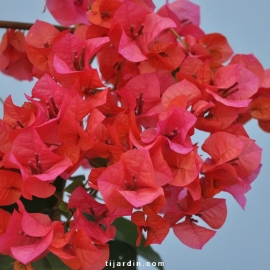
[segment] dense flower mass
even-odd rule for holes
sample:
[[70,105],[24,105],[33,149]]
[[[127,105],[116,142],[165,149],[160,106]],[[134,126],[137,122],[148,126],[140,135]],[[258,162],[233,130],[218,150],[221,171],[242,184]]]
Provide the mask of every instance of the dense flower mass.
[[[262,129],[270,133],[270,71],[264,69],[254,55],[233,54],[227,39],[219,33],[205,34],[199,25],[200,19],[199,7],[188,0],[180,0],[166,4],[156,12],[152,0],[47,0],[45,5],[59,23],[65,26],[77,25],[60,32],[51,24],[37,20],[25,37],[21,31],[7,30],[0,45],[0,70],[19,79],[39,78],[22,107],[15,105],[10,96],[4,101],[4,116],[0,123],[0,253],[10,256],[25,265],[41,258],[51,252],[72,269],[102,269],[109,257],[109,241],[116,237],[115,220],[128,215],[137,228],[138,236],[136,244],[140,244],[143,231],[147,231],[145,245],[162,242],[171,228],[179,241],[192,248],[201,249],[224,223],[227,215],[226,199],[214,197],[221,192],[229,192],[243,209],[246,203],[245,195],[261,169],[261,150],[245,131],[243,124],[252,117],[258,119]],[[54,195],[58,198],[57,206],[64,208],[67,221],[63,222],[49,214],[28,212],[23,201],[37,198],[46,199]],[[74,181],[67,190],[70,194],[66,203],[62,201],[57,192],[56,178]],[[81,166],[91,168],[87,183],[74,180],[73,173]],[[201,147],[192,137],[199,129],[210,134]],[[200,219],[207,224],[207,228],[197,224]],[[11,212],[6,207],[14,204],[16,209]],[[207,159],[200,156],[201,150],[208,154]],[[92,64],[94,59],[98,60],[98,70]],[[102,197],[102,203],[96,197]]]

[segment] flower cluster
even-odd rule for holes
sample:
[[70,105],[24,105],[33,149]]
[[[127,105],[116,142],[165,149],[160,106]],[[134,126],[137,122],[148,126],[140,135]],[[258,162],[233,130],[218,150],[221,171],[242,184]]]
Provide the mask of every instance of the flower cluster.
[[[261,125],[269,131],[270,116],[269,111],[270,97],[266,90],[270,87],[269,74],[253,55],[234,54],[224,35],[216,33],[207,34],[199,27],[200,15],[198,6],[186,0],[179,0],[172,3],[167,2],[156,14],[151,0],[83,0],[79,1],[47,0],[47,7],[58,22],[65,26],[78,24],[73,33],[71,29],[60,31],[48,23],[37,20],[24,39],[19,31],[8,30],[1,44],[1,67],[17,78],[34,76],[39,78],[23,106],[15,106],[9,96],[4,103],[4,116],[0,123],[0,206],[6,206],[16,203],[18,208],[11,213],[0,208],[0,253],[11,256],[23,264],[39,259],[51,252],[72,269],[102,269],[109,256],[108,241],[115,238],[116,230],[113,221],[124,216],[130,216],[138,231],[137,245],[141,243],[142,231],[147,231],[145,245],[162,242],[171,228],[179,240],[191,248],[201,249],[224,223],[227,215],[226,200],[214,197],[221,192],[229,192],[244,209],[246,201],[245,196],[261,167],[261,150],[244,130],[243,123],[252,116],[260,120]],[[35,197],[46,199],[56,193],[55,179],[60,176],[66,180],[81,166],[91,166],[87,187],[77,187],[72,190],[66,207],[69,214],[68,221],[52,220],[48,215],[41,213],[28,213],[21,199],[31,200]],[[191,137],[199,130],[210,134],[201,146]],[[98,202],[93,194],[97,192],[101,195],[104,203]],[[200,218],[207,224],[207,228],[196,224]],[[98,61],[98,70],[92,65],[94,58]],[[199,154],[201,150],[209,155],[205,159]]]

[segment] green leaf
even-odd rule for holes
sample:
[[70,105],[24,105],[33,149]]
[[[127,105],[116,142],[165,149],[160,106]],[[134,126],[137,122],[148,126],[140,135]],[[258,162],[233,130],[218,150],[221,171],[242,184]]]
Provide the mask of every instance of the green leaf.
[[12,270],[14,269],[14,265],[13,264],[15,261],[15,259],[14,259],[9,256],[0,254],[0,260],[1,270]]
[[[116,240],[117,241],[111,241],[109,242],[110,254],[109,261],[108,259],[107,266],[103,269],[116,269],[124,267],[123,269],[135,270],[137,269],[136,265],[137,259],[137,254],[136,249],[132,246],[125,242],[120,241]],[[118,263],[119,265],[116,264]]]
[[[158,253],[157,253],[153,250],[151,246],[144,247],[145,239],[143,236],[142,239],[141,243],[139,247],[136,247],[137,232],[136,225],[135,225],[130,221],[126,219],[122,218],[119,218],[114,221],[113,225],[117,227],[117,233],[115,239],[118,240],[125,242],[129,244],[135,248],[138,254],[145,258],[147,261],[152,262],[162,262],[162,260]],[[155,266],[161,270],[163,270],[163,266]]]
[[76,175],[78,176],[73,176],[69,178],[70,180],[77,181],[84,181],[85,179],[85,175]]
[[65,191],[71,194],[78,186],[82,186],[83,188],[85,187],[83,181],[85,180],[85,176],[83,175],[79,175],[77,176],[71,177],[68,179],[72,180],[72,183],[67,186],[68,187],[65,187],[64,191]]
[[[41,270],[70,270],[70,268],[62,262],[60,260],[58,257],[51,253],[50,252],[47,256],[35,262],[31,262],[31,264],[34,269]],[[14,265],[13,264],[15,261],[15,259],[11,258],[12,257],[1,255],[0,253],[0,269],[3,270],[12,270],[14,269]]]
[[73,181],[72,183],[67,186],[64,190],[65,191],[71,194],[78,186],[82,186],[84,189],[84,185],[82,181]]
[[60,202],[59,207],[58,205],[59,210],[60,210],[65,213],[70,214],[70,212],[67,207],[67,203],[63,202]]
[[58,269],[65,270],[70,270],[70,268],[66,265],[55,255],[51,253],[49,253],[46,257],[42,258],[42,259],[32,263],[30,264],[32,265],[34,269],[43,270],[60,270]]
[[95,157],[97,158],[90,159],[89,162],[92,167],[97,168],[103,167],[107,167],[108,163],[108,159],[99,157]]

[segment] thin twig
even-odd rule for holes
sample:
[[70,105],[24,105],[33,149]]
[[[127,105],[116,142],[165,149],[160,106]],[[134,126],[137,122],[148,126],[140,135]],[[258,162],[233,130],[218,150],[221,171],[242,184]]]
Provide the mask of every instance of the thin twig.
[[187,53],[189,52],[189,50],[187,44],[179,35],[173,28],[170,28],[170,29],[172,32],[183,45]]
[[[35,23],[26,23],[10,21],[0,21],[0,28],[15,29],[25,30],[29,30],[33,25]],[[73,29],[74,28],[70,28],[57,25],[52,25],[56,28],[61,31],[69,29]]]
[[113,91],[114,90],[116,90],[118,85],[122,70],[124,66],[126,60],[124,57],[124,60],[122,62],[118,71],[118,73],[114,87]]
[[55,193],[52,195],[58,199],[58,206],[61,202],[64,203],[65,203],[61,197]]
[[69,210],[71,213],[71,214],[67,220],[65,221],[63,225],[65,226],[69,225],[69,223],[74,214],[74,213],[73,209],[69,209]]

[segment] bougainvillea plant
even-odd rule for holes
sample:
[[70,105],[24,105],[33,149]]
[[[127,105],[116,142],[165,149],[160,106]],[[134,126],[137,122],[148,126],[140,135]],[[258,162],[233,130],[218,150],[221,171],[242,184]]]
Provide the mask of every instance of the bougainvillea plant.
[[[257,119],[261,128],[270,133],[270,71],[264,69],[254,55],[234,54],[226,38],[220,33],[207,34],[199,27],[200,18],[199,7],[188,0],[168,1],[156,12],[153,0],[46,0],[46,8],[63,27],[56,27],[44,21],[36,21],[27,33],[14,29],[7,29],[0,44],[0,71],[21,80],[38,79],[31,94],[21,106],[14,105],[11,95],[4,102],[4,115],[0,127],[0,254],[14,262],[14,269],[39,269],[38,263],[48,260],[62,269],[103,269],[110,258],[115,255],[129,261],[131,254],[139,254],[150,260],[158,260],[159,256],[150,248],[150,244],[161,244],[171,229],[179,240],[190,248],[201,249],[224,224],[227,214],[226,200],[222,198],[223,192],[230,193],[241,207],[245,208],[247,192],[261,169],[261,149],[248,135],[243,125],[251,118]],[[193,136],[199,130],[209,134],[201,146],[194,140]],[[86,178],[75,173],[82,166],[90,171]],[[199,149],[207,154],[207,159],[198,154]],[[98,66],[92,64],[97,60]]]

